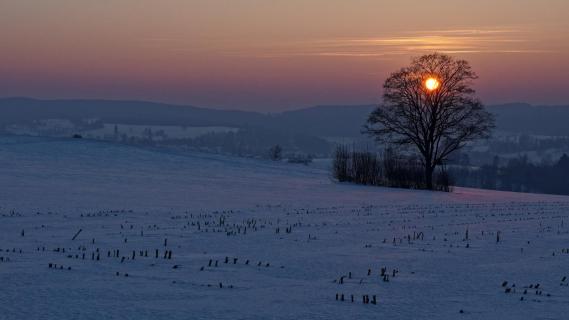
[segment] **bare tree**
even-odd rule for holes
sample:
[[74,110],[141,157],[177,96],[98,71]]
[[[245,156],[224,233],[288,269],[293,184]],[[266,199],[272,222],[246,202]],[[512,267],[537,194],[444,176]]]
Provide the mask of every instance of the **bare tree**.
[[455,59],[447,55],[435,53],[413,59],[411,65],[391,74],[384,84],[383,104],[371,113],[365,126],[366,132],[381,142],[398,145],[410,145],[415,147],[420,154],[424,165],[426,187],[433,190],[433,174],[437,165],[443,164],[451,153],[465,146],[467,142],[482,138],[488,138],[494,125],[494,120],[491,114],[487,112],[482,104],[475,96],[475,91],[472,87],[472,82],[477,76],[467,61]]

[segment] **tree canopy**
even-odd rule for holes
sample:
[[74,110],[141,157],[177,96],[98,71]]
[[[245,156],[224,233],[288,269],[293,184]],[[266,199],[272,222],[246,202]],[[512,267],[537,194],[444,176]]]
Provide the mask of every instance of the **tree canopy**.
[[425,168],[425,176],[427,188],[432,189],[432,176],[436,166],[444,163],[450,154],[476,139],[488,138],[494,125],[494,119],[475,95],[475,91],[472,87],[473,80],[478,78],[467,61],[457,59],[445,54],[434,53],[415,58],[410,65],[390,75],[384,83],[383,103],[371,113],[365,126],[366,132],[381,142],[398,145],[413,145],[422,157]]

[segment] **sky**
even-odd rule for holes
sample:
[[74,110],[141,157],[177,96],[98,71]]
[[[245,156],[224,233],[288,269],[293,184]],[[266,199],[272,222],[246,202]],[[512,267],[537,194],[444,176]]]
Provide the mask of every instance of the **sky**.
[[569,0],[425,0],[421,1],[343,0],[0,0],[0,96],[4,97],[138,99],[217,108],[275,112],[315,105],[373,104],[381,102],[382,82],[393,72],[408,64],[412,57],[434,52],[446,53],[469,61],[480,77],[475,84],[479,97],[487,104],[522,102],[537,104],[569,104]]

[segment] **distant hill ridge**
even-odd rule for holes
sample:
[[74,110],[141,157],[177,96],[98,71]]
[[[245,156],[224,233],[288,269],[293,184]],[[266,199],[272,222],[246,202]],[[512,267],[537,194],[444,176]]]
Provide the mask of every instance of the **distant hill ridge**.
[[[15,124],[23,124],[42,119],[67,119],[71,121],[81,121],[87,119],[99,119],[106,123],[115,123],[147,125],[219,126],[242,127],[263,127],[281,131],[294,132],[318,136],[358,136],[368,115],[375,106],[371,105],[339,106],[318,106],[273,114],[245,111],[211,109],[186,105],[176,105],[164,103],[141,101],[72,99],[68,100],[44,100],[28,98],[0,98],[0,126]],[[498,130],[520,133],[552,135],[569,135],[569,106],[534,106],[524,103],[513,103],[487,107],[496,116]]]

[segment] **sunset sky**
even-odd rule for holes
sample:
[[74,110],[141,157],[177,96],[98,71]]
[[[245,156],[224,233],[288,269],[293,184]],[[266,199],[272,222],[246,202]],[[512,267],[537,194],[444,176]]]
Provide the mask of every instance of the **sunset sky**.
[[486,104],[522,101],[537,104],[569,104],[569,0],[463,0],[416,1],[348,0],[0,0],[0,97],[141,99],[219,108],[272,112],[320,104],[366,104],[380,102],[382,83],[389,73],[407,64],[412,56],[438,51],[469,60],[480,77],[476,85],[480,96]]

